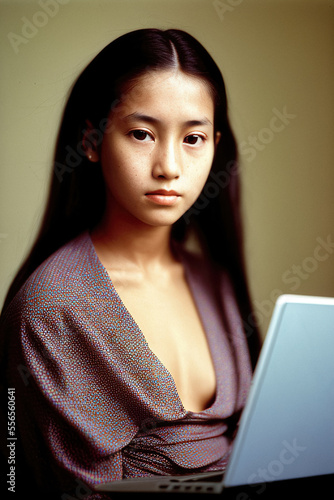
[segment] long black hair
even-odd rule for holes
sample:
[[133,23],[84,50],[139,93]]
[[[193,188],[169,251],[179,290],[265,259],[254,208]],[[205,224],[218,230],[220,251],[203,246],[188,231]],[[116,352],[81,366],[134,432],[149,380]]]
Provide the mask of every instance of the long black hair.
[[[94,227],[101,219],[105,206],[105,189],[100,164],[92,164],[86,157],[83,136],[87,137],[87,119],[90,123],[90,133],[95,144],[101,142],[110,125],[108,120],[111,110],[115,110],[126,94],[127,100],[136,89],[131,83],[149,71],[168,69],[177,67],[186,74],[198,77],[207,83],[215,103],[214,128],[221,133],[210,174],[201,194],[196,202],[173,227],[173,237],[178,240],[183,240],[190,230],[195,228],[209,255],[214,262],[228,270],[233,282],[241,312],[246,323],[253,316],[247,284],[244,259],[240,205],[240,192],[236,143],[228,119],[226,92],[223,78],[217,65],[203,46],[189,34],[180,30],[141,29],[122,35],[104,48],[85,69],[74,84],[64,112],[57,140],[49,199],[40,231],[31,252],[19,271],[9,290],[5,303],[5,308],[27,278],[49,255],[83,231]],[[260,344],[257,328],[253,325],[248,340],[253,366],[256,361]]]

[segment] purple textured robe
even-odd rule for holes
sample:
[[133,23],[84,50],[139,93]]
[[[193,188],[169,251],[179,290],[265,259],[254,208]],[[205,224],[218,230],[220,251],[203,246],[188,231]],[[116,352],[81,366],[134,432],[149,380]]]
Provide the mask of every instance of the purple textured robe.
[[[214,403],[206,410],[196,413],[184,410],[172,376],[150,349],[143,334],[119,297],[106,270],[99,261],[88,233],[84,233],[51,256],[30,277],[8,309],[4,324],[8,338],[8,384],[16,389],[17,423],[20,445],[27,455],[32,471],[42,488],[55,488],[65,493],[84,482],[90,489],[96,484],[126,477],[159,474],[181,474],[225,468],[239,416],[247,396],[252,375],[246,339],[232,289],[226,274],[217,275],[201,258],[180,251],[189,285],[200,314],[207,337],[216,373],[217,389]],[[103,498],[93,494],[87,498]]]

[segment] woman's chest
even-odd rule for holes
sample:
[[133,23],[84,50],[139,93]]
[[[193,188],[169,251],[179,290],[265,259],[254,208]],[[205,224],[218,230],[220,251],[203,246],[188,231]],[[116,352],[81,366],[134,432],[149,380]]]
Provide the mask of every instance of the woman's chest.
[[123,286],[116,283],[117,291],[127,309],[139,327],[150,349],[169,372],[173,378],[180,398],[186,410],[197,412],[203,410],[211,405],[216,393],[216,373],[205,330],[191,292],[186,281],[181,279],[174,282],[167,287],[163,286],[155,286],[146,282],[139,284]]

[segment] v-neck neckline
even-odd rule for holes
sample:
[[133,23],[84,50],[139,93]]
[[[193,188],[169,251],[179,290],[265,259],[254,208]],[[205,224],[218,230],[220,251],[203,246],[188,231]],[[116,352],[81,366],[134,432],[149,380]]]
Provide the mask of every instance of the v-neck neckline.
[[184,258],[182,250],[178,247],[177,253],[182,263],[184,269],[186,280],[204,329],[214,369],[216,385],[216,391],[211,405],[200,411],[187,410],[184,405],[178,392],[175,381],[171,373],[157,355],[150,347],[144,333],[139,326],[135,319],[126,306],[118,293],[106,268],[102,263],[98,256],[93,242],[91,236],[87,230],[87,238],[89,242],[94,259],[100,269],[102,270],[105,281],[109,288],[117,299],[126,315],[136,327],[136,329],[142,343],[149,352],[155,363],[161,367],[169,379],[174,390],[178,402],[184,416],[197,415],[202,415],[212,411],[217,403],[218,399],[219,384],[218,369],[218,361],[215,356],[215,350],[213,349],[212,340],[210,334],[205,326],[206,322],[201,311],[201,308],[194,289],[189,268]]

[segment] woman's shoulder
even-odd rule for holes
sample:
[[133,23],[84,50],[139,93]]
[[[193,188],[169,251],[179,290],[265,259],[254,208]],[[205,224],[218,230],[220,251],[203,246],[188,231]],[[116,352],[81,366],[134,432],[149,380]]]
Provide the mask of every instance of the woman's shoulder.
[[13,300],[17,307],[27,305],[30,307],[43,307],[43,304],[51,301],[55,304],[72,300],[74,294],[80,294],[80,291],[84,289],[89,275],[93,273],[96,256],[89,234],[85,232],[64,245],[47,258],[29,277]]

